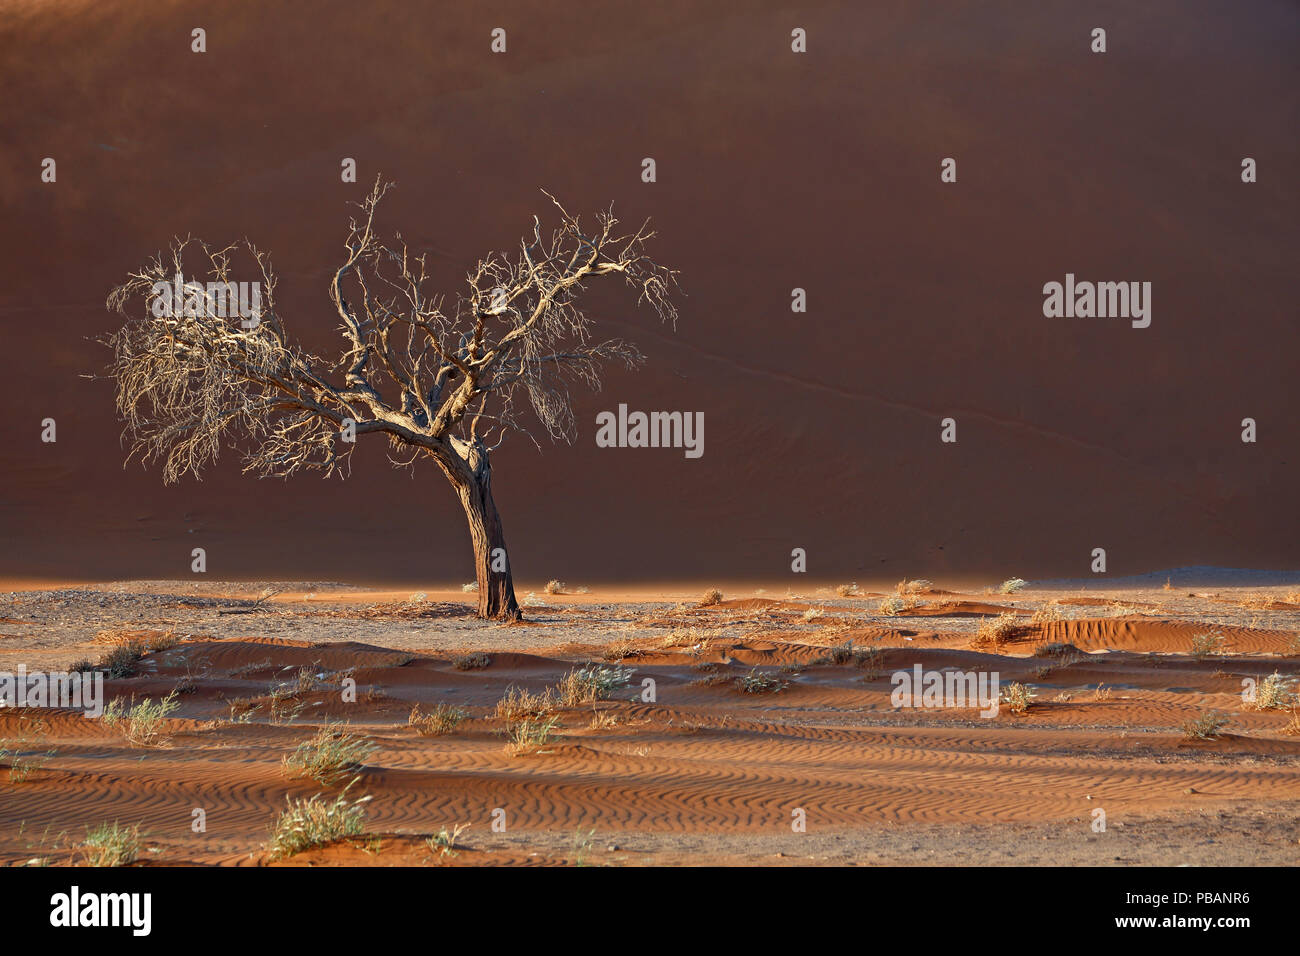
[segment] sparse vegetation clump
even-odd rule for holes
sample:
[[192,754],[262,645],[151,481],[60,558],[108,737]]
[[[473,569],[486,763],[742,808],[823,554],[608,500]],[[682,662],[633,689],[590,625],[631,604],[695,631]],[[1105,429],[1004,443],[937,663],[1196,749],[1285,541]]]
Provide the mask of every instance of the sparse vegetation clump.
[[842,597],[855,597],[860,595],[861,591],[856,583],[838,585],[836,591]]
[[464,654],[455,655],[451,658],[453,666],[458,670],[465,671],[486,668],[491,664],[491,656],[482,652],[472,652]]
[[412,727],[422,736],[442,736],[450,734],[469,716],[465,710],[440,703],[435,706],[429,714],[423,714],[418,703],[412,706],[408,719],[408,725]]
[[479,585],[477,581],[469,582],[462,585],[461,589],[463,593],[477,593],[479,590]]
[[140,857],[143,847],[143,843],[139,825],[127,827],[115,822],[111,824],[103,823],[88,831],[86,837],[78,847],[80,859],[85,865],[93,867],[116,867],[128,865]]
[[96,638],[97,642],[111,644],[98,665],[87,668],[106,671],[108,677],[115,679],[129,678],[137,675],[141,661],[149,654],[169,649],[180,643],[180,637],[172,631],[148,633],[144,635],[107,631],[101,631]]
[[789,685],[774,674],[759,671],[756,666],[749,673],[735,678],[735,684],[739,690],[749,694],[774,693],[782,690]]
[[45,721],[38,719],[21,718],[23,725],[15,736],[0,739],[0,759],[8,768],[7,781],[16,784],[25,782],[32,774],[50,760],[58,752],[52,748],[36,754],[29,754],[37,739],[48,731],[48,726]]
[[141,643],[133,641],[123,641],[110,648],[105,654],[99,663],[98,668],[105,671],[109,678],[119,679],[132,677],[137,673],[139,663],[146,653]]
[[344,731],[342,724],[327,721],[314,736],[303,742],[291,753],[285,756],[282,763],[286,774],[292,777],[308,777],[323,785],[329,785],[348,773],[360,769],[364,764],[365,760],[379,749],[377,745],[358,736]]
[[247,723],[254,717],[261,706],[256,699],[251,697],[228,698],[227,703],[231,720],[238,723]]
[[565,583],[555,579],[551,579],[545,586],[545,592],[552,595],[560,595],[568,593],[568,587]]
[[1226,646],[1226,639],[1219,631],[1211,631],[1197,634],[1193,636],[1191,644],[1191,653],[1194,658],[1202,659],[1208,656],[1224,654]]
[[494,713],[496,717],[510,722],[514,722],[526,717],[539,717],[552,713],[558,706],[553,690],[549,688],[541,692],[534,693],[513,685],[506,690],[502,698],[497,702]]
[[432,835],[427,839],[426,844],[430,851],[443,858],[453,858],[458,856],[457,849],[459,837],[463,831],[469,828],[470,823],[455,824],[453,829],[449,831],[445,826],[440,829],[439,833]]
[[606,666],[591,664],[578,669],[569,671],[555,688],[556,696],[563,706],[571,707],[599,700],[608,699],[613,692],[627,685],[634,670],[618,666]]
[[103,711],[101,722],[104,726],[120,728],[127,741],[133,746],[144,747],[159,746],[165,738],[164,730],[168,717],[181,706],[177,700],[177,691],[173,690],[164,698],[154,701],[148,698],[137,704],[126,705],[120,697],[112,701]]
[[973,647],[989,647],[996,650],[1016,633],[1017,625],[1017,615],[1013,612],[1008,611],[1000,614],[995,617],[983,619],[979,625],[972,643]]
[[1075,644],[1063,642],[1049,642],[1037,646],[1032,653],[1036,657],[1055,657],[1062,658],[1079,656],[1082,652]]
[[825,653],[814,660],[812,664],[822,664],[843,665],[852,664],[858,667],[878,664],[881,653],[880,648],[871,648],[855,647],[852,638],[846,642],[828,647]]
[[876,610],[881,614],[892,616],[900,614],[904,611],[913,609],[922,603],[915,599],[896,595],[892,595],[880,600]]
[[1017,577],[1013,577],[1002,582],[998,588],[999,593],[1006,594],[1013,594],[1018,592],[1024,588],[1028,582],[1023,579]]
[[1039,625],[1054,623],[1071,619],[1071,614],[1064,609],[1058,601],[1053,600],[1045,604],[1036,610],[1030,619],[1032,624]]
[[545,718],[527,718],[509,725],[507,729],[508,743],[505,750],[512,755],[517,755],[535,752],[550,742],[559,723],[559,718],[553,715]]
[[1287,735],[1294,736],[1300,735],[1300,713],[1293,704],[1291,711],[1291,717],[1287,724],[1282,728],[1282,732]]
[[1006,707],[1014,714],[1024,714],[1029,710],[1037,696],[1031,688],[1020,682],[1014,682],[1002,691],[1000,698],[1000,704]]
[[708,641],[723,634],[723,630],[709,630],[693,627],[673,629],[661,644],[667,648],[685,647],[690,648],[705,646]]
[[1184,735],[1189,739],[1215,739],[1220,735],[1220,731],[1230,722],[1228,718],[1214,711],[1207,711],[1201,713],[1198,717],[1185,720],[1182,724]]
[[306,799],[290,799],[286,810],[281,812],[273,826],[269,847],[273,859],[280,859],[348,837],[359,836],[364,830],[364,804],[372,798],[368,795],[349,801],[347,794],[350,785],[335,798],[327,801],[320,793]]
[[627,659],[641,656],[641,651],[637,648],[632,640],[629,639],[613,643],[606,647],[602,654],[602,659],[607,662],[617,663]]
[[1296,694],[1290,689],[1294,680],[1282,676],[1279,672],[1275,672],[1258,683],[1255,693],[1254,706],[1256,710],[1267,710],[1274,709],[1285,710],[1290,708],[1296,701]]
[[897,594],[902,595],[913,595],[926,593],[933,587],[933,583],[926,579],[915,579],[911,580],[905,579],[897,584],[896,589]]
[[706,606],[711,606],[720,604],[723,599],[723,595],[720,589],[714,588],[706,591],[703,596],[701,601],[701,605]]

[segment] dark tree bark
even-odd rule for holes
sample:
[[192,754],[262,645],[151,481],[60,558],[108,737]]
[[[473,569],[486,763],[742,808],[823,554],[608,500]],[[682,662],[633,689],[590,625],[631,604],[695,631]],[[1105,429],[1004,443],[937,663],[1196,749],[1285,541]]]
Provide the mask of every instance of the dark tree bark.
[[502,522],[492,494],[490,464],[486,452],[475,449],[474,466],[459,469],[444,469],[460,500],[468,521],[478,588],[478,614],[480,618],[511,622],[521,620],[522,616],[514,591],[512,575]]

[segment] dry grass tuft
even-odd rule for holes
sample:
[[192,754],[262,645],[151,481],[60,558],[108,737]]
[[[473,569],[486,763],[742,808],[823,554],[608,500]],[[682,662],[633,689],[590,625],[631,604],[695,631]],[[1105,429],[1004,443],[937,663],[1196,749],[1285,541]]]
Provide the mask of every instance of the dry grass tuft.
[[80,859],[84,865],[95,867],[118,867],[128,865],[139,858],[143,850],[143,843],[139,825],[127,827],[114,823],[103,823],[88,831],[85,839],[78,847]]
[[1220,731],[1230,722],[1228,718],[1216,712],[1208,711],[1202,713],[1196,718],[1189,718],[1183,722],[1182,727],[1185,736],[1189,739],[1215,739],[1220,735]]
[[481,652],[473,652],[464,654],[454,655],[451,660],[454,668],[464,671],[487,668],[491,663],[491,658],[488,654]]
[[554,715],[542,719],[527,718],[509,725],[506,732],[510,742],[506,745],[506,751],[513,756],[536,752],[549,743],[559,722],[559,718]]
[[361,769],[367,759],[379,749],[377,745],[359,736],[346,732],[342,728],[346,725],[327,721],[312,737],[302,743],[282,760],[283,771],[290,777],[308,777],[323,785],[329,785],[348,773]]
[[421,736],[443,736],[453,733],[462,722],[468,718],[468,713],[462,709],[449,706],[444,703],[437,704],[429,714],[423,714],[418,703],[412,707],[408,717],[408,725],[415,729]]
[[1017,622],[1017,615],[1013,612],[1003,612],[995,617],[982,620],[971,643],[971,647],[982,648],[990,648],[996,651],[1016,633],[1018,627]]
[[127,705],[118,697],[105,708],[101,717],[101,724],[110,727],[119,727],[127,741],[133,746],[145,747],[160,746],[165,739],[164,729],[169,715],[179,708],[176,691],[174,690],[165,697],[155,702],[148,697],[138,704]]
[[549,688],[541,692],[534,693],[512,685],[497,703],[494,712],[495,716],[508,722],[515,722],[528,717],[540,717],[553,713],[558,707],[553,690]]
[[333,800],[327,802],[320,793],[306,799],[289,799],[287,809],[280,814],[273,826],[269,847],[272,859],[280,859],[348,837],[360,836],[364,829],[364,804],[372,798],[368,795],[350,802],[346,794],[356,779]]

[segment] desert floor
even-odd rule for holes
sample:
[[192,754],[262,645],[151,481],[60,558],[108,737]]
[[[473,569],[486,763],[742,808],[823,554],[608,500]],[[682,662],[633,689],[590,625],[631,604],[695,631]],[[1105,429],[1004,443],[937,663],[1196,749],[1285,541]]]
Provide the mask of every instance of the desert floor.
[[[141,827],[145,863],[246,865],[707,864],[1294,864],[1300,855],[1300,722],[1287,707],[1261,709],[1242,700],[1243,678],[1300,677],[1300,585],[1170,586],[1045,583],[1005,595],[994,588],[946,589],[944,583],[843,595],[830,586],[792,591],[724,585],[721,603],[702,604],[701,588],[524,595],[526,622],[503,627],[474,619],[471,595],[456,591],[397,592],[324,584],[134,582],[0,591],[0,671],[63,670],[132,642],[145,649],[133,676],[105,680],[107,699],[156,701],[175,690],[179,706],[145,745],[128,741],[125,721],[110,725],[68,709],[5,708],[0,721],[0,860],[11,865],[76,862],[88,829],[105,822]],[[984,718],[973,708],[895,708],[890,675],[920,664],[927,670],[997,671],[1003,689],[1018,680],[1036,694],[1027,711]],[[335,797],[352,780],[346,799],[365,797],[365,834],[278,860],[267,848],[273,825],[290,798]],[[330,721],[377,748],[330,784],[289,774],[281,761]],[[539,700],[571,670],[587,665],[624,669],[606,698],[567,704]],[[497,704],[510,689],[533,693],[534,722],[557,717],[550,740],[516,749],[507,736],[525,716],[499,717]],[[426,715],[439,703],[464,711],[464,719],[446,734],[425,735],[409,722],[413,705]],[[1217,739],[1192,739],[1181,727],[1211,710],[1229,718]],[[451,853],[429,845],[428,837],[466,823]],[[1196,656],[1193,641],[1209,631],[1223,637],[1217,648]],[[978,633],[1009,611],[996,644]],[[642,700],[645,678],[654,680],[654,701]],[[807,832],[792,829],[802,810]]]

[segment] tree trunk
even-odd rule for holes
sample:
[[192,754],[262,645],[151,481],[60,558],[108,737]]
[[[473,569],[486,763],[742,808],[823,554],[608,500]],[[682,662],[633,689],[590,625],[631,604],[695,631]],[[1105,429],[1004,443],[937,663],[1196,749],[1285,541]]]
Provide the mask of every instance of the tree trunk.
[[490,468],[485,461],[478,472],[463,480],[452,479],[468,519],[474,555],[479,602],[478,613],[479,618],[507,621],[519,621],[522,616],[515,594],[501,520],[491,492]]

